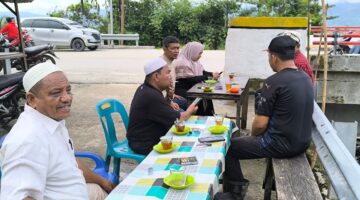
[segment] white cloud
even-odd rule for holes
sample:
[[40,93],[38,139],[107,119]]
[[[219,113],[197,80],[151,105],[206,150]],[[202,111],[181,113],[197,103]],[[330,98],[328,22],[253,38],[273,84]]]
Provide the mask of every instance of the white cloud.
[[[55,9],[64,9],[68,7],[71,4],[79,3],[81,1],[79,0],[50,0],[52,1],[46,0],[34,0],[33,2],[29,3],[20,3],[18,4],[20,13],[21,12],[30,12],[38,14],[44,15],[49,12],[54,10]],[[0,4],[0,12],[3,11],[7,11],[7,8]],[[103,6],[105,0],[98,0],[100,6]],[[8,3],[9,6],[13,8],[13,4],[12,3]]]

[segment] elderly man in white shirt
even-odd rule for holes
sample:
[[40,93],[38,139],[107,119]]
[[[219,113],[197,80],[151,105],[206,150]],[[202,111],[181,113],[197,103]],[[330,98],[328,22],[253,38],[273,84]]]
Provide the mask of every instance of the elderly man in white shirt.
[[[23,83],[26,93],[27,104],[24,111],[6,138],[0,151],[0,159],[2,174],[0,199],[4,200],[23,199],[57,199],[78,200],[89,199],[89,194],[92,192],[96,197],[90,195],[90,199],[105,199],[106,193],[102,188],[110,192],[114,186],[108,181],[97,175],[87,168],[79,161],[76,160],[74,154],[73,143],[65,126],[65,120],[70,114],[70,109],[72,101],[71,87],[66,77],[60,68],[50,63],[43,63],[35,66],[26,73],[23,79]],[[94,184],[87,186],[86,181]]]

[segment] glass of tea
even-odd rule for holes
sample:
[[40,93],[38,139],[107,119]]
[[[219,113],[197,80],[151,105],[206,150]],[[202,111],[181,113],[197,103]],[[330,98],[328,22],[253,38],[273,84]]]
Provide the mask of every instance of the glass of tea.
[[222,125],[223,123],[224,116],[221,114],[216,114],[214,115],[215,119],[215,124],[218,125]]
[[164,150],[166,150],[171,149],[172,145],[172,137],[170,136],[164,136],[160,138],[161,144]]
[[229,91],[231,89],[232,85],[231,81],[228,81],[225,83],[226,91]]
[[233,73],[229,73],[229,79],[232,80],[234,79],[235,75],[235,73],[231,72]]
[[184,132],[185,128],[185,121],[177,120],[176,120],[174,124],[175,124],[176,131],[179,132]]

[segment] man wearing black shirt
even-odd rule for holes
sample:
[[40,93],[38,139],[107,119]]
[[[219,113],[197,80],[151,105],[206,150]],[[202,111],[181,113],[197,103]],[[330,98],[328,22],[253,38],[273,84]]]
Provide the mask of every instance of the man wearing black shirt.
[[149,63],[145,65],[144,70],[146,75],[144,84],[140,85],[135,94],[132,101],[129,116],[129,124],[127,134],[129,145],[132,150],[137,153],[146,155],[150,153],[154,145],[160,141],[160,137],[166,134],[173,124],[176,119],[179,119],[185,121],[190,117],[192,113],[196,112],[197,108],[194,104],[191,104],[186,111],[180,112],[173,109],[165,99],[162,92],[168,88],[172,80],[170,72],[171,72],[166,62],[162,58],[157,58],[150,61]]
[[311,135],[312,118],[314,99],[311,79],[301,70],[298,70],[294,63],[294,53],[295,42],[288,36],[281,36],[273,39],[270,44],[267,50],[269,59],[269,63],[275,74],[265,80],[263,87],[257,95],[256,102],[255,118],[252,127],[252,136],[248,136],[231,139],[231,145],[226,155],[223,190],[225,193],[218,193],[214,199],[243,199],[245,195],[249,181],[243,177],[240,165],[239,160],[246,159],[252,159],[268,157],[271,158],[285,158],[292,157],[304,152],[310,143]]

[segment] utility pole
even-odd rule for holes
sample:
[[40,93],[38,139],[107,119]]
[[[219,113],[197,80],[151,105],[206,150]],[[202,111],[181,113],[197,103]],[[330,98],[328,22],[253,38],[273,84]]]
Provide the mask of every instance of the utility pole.
[[109,29],[110,34],[113,34],[113,5],[112,0],[109,0],[109,5],[110,9],[109,13],[110,11],[110,20],[109,27],[110,31]]
[[85,11],[84,7],[84,3],[83,0],[80,1],[81,5],[81,15],[82,25],[85,26],[86,26],[85,21],[85,14],[84,9]]
[[[125,0],[121,0],[121,7],[120,12],[121,10],[120,21],[120,33],[123,34],[124,34],[124,24],[125,12],[124,8],[125,4]],[[121,41],[121,45],[123,45],[123,41]]]
[[84,4],[83,0],[80,1],[81,5],[81,11],[83,15],[84,13]]

